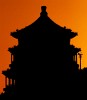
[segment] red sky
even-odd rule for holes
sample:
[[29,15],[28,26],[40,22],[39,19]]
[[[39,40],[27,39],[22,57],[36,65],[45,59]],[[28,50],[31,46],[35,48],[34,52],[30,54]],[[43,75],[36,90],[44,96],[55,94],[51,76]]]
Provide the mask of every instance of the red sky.
[[[77,32],[78,34],[78,36],[73,39],[72,38],[71,44],[73,44],[77,47],[81,47],[83,55],[82,58],[82,67],[86,67],[87,65],[87,60],[86,62],[87,56],[87,36],[87,0],[0,0],[0,92],[2,92],[2,90],[4,86],[4,77],[1,73],[2,73],[2,70],[6,70],[8,67],[10,63],[10,53],[7,51],[9,47],[11,47],[17,44],[17,40],[15,39],[10,36],[10,32],[12,32],[16,30],[16,29],[20,29],[25,27],[26,26],[30,24],[37,19],[40,15],[41,10],[41,6],[43,5],[47,6],[47,9],[48,15],[53,21],[62,26],[66,26],[68,28],[72,29],[73,32]],[[79,57],[78,59],[78,64],[79,62]]]

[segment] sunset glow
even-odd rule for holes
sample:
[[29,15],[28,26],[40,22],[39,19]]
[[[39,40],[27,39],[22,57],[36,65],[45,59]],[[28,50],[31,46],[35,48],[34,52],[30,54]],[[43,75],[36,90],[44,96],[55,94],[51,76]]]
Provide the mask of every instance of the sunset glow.
[[[81,48],[83,56],[82,57],[82,68],[86,67],[87,65],[87,29],[87,0],[0,0],[0,94],[1,93],[3,89],[4,85],[4,75],[1,74],[2,72],[2,70],[4,70],[8,68],[10,63],[10,53],[8,52],[8,48],[13,46],[16,45],[17,45],[17,40],[10,36],[10,33],[16,31],[14,30],[19,29],[24,28],[24,27],[29,25],[37,19],[40,15],[41,10],[41,6],[43,5],[47,6],[47,9],[48,15],[53,21],[61,26],[65,26],[68,28],[72,29],[73,32],[77,32],[79,34],[73,40],[72,38],[71,44],[74,44],[76,47]],[[79,56],[78,58],[78,64],[79,62]]]

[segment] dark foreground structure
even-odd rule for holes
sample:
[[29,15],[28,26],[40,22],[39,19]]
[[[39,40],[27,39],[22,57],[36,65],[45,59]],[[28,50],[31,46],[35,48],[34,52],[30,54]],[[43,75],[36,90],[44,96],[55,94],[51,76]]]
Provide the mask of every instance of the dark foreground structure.
[[[42,6],[41,9],[40,17],[33,23],[30,25],[20,30],[16,30],[16,31],[11,33],[11,36],[17,39],[18,39],[18,45],[8,49],[8,50],[11,54],[11,64],[9,65],[9,69],[6,69],[8,70],[2,72],[5,77],[5,82],[6,86],[4,89],[4,94],[3,92],[1,96],[4,97],[14,98],[19,96],[20,97],[32,98],[33,99],[41,98],[41,100],[44,98],[53,98],[58,97],[58,91],[60,90],[64,90],[63,92],[67,89],[64,89],[70,86],[70,90],[72,87],[71,83],[72,84],[76,86],[77,86],[78,83],[84,81],[86,82],[87,75],[87,71],[85,68],[83,72],[83,70],[79,69],[79,65],[77,63],[77,55],[81,50],[80,48],[74,47],[76,46],[70,44],[70,40],[76,36],[77,36],[77,33],[72,31],[71,29],[67,29],[66,27],[62,27],[53,22],[48,16],[48,14],[46,11],[46,6]],[[60,87],[61,89],[58,88]]]

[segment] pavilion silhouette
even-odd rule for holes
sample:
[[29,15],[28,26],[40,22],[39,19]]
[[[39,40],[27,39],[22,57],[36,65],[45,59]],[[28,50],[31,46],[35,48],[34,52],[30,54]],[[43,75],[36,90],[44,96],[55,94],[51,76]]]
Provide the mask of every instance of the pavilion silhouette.
[[72,30],[65,27],[62,27],[54,22],[48,17],[48,13],[46,11],[46,6],[42,6],[41,9],[40,17],[33,23],[30,25],[20,30],[17,29],[15,32],[11,32],[11,36],[17,39],[18,39],[18,45],[10,48],[8,50],[11,54],[11,64],[9,65],[9,69],[6,69],[8,70],[2,72],[3,75],[5,75],[5,83],[6,87],[3,89],[4,91],[1,96],[4,97],[14,97],[19,96],[19,97],[23,96],[24,97],[28,97],[37,98],[41,96],[42,98],[48,96],[46,95],[52,96],[50,95],[54,95],[54,92],[58,87],[61,82],[65,82],[64,84],[67,82],[75,82],[82,81],[82,80],[86,81],[87,75],[87,69],[81,70],[83,69],[79,69],[79,64],[77,64],[78,57],[77,56],[79,52],[80,54],[81,48],[78,48],[73,45],[70,44],[70,40],[76,36],[77,36],[77,33],[72,31]]

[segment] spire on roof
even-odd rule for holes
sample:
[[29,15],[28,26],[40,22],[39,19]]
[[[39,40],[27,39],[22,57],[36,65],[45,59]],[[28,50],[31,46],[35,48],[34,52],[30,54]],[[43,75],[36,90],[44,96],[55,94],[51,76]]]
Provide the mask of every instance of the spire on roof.
[[41,11],[40,15],[43,16],[47,16],[46,8],[48,7],[44,6],[41,6]]

